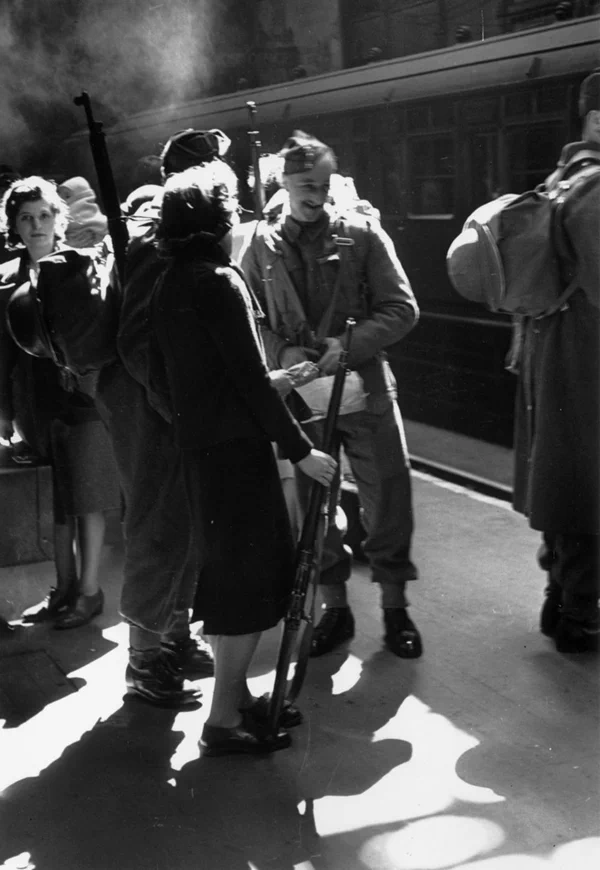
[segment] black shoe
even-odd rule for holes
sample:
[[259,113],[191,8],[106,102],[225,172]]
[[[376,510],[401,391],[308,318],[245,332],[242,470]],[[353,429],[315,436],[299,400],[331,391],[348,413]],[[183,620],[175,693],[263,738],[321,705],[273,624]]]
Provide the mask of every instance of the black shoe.
[[282,749],[288,748],[291,744],[290,735],[285,731],[281,730],[273,737],[264,736],[254,732],[242,724],[232,728],[225,728],[205,724],[201,735],[200,744],[203,749],[202,755],[215,756],[230,754],[252,754],[256,755],[267,754]]
[[574,653],[597,652],[599,648],[600,630],[600,625],[597,618],[582,622],[574,620],[563,614],[559,619],[554,634],[554,638],[557,651],[563,653]]
[[37,464],[41,461],[41,457],[31,448],[25,442],[21,441],[16,444],[12,445],[11,452],[11,461],[18,465],[30,465]]
[[554,637],[561,615],[561,596],[554,594],[547,594],[544,601],[540,614],[540,629],[541,633],[549,637]]
[[139,663],[129,662],[126,669],[125,679],[127,687],[127,694],[131,694],[157,706],[172,708],[193,705],[198,705],[202,694],[198,687],[188,689],[184,687],[184,675],[174,667],[172,662],[165,653],[155,653],[152,657],[144,661],[141,657]]
[[[250,724],[255,723],[260,727],[264,727],[268,721],[270,701],[270,696],[266,695],[255,698],[251,706],[239,710],[242,714],[245,724]],[[285,701],[280,714],[278,724],[280,728],[287,729],[299,726],[303,721],[303,716],[300,710],[288,701]]]
[[14,639],[18,634],[17,627],[10,624],[4,617],[0,616],[0,638],[9,638]]
[[53,587],[43,601],[25,610],[21,616],[21,621],[29,623],[36,623],[53,620],[74,605],[77,598],[77,591],[74,585],[65,590],[60,590]]
[[73,607],[63,610],[57,617],[54,624],[54,628],[62,630],[79,627],[88,623],[96,616],[102,613],[104,606],[104,594],[100,588],[98,592],[92,595],[79,595],[74,603]]
[[350,639],[354,636],[355,630],[354,618],[350,608],[346,607],[334,607],[326,608],[319,624],[315,627],[312,638],[310,656],[317,657],[330,652],[345,641]]
[[383,610],[385,630],[384,639],[387,647],[396,655],[402,658],[419,658],[422,654],[422,641],[418,630],[408,615],[405,608],[387,608]]
[[212,676],[214,672],[214,658],[209,644],[198,636],[189,636],[180,640],[168,641],[163,641],[161,645],[165,651],[173,657],[177,668],[181,670],[184,677],[191,679]]

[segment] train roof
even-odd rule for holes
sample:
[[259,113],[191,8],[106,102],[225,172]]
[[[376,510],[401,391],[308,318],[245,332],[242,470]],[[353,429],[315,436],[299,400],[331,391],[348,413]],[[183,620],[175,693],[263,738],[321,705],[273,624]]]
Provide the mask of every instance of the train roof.
[[[236,129],[247,124],[247,100],[254,100],[259,108],[261,124],[294,123],[305,117],[411,101],[490,87],[589,72],[600,63],[599,14],[464,44],[287,82],[200,99],[134,114],[105,129],[113,145],[122,141],[137,148],[144,144],[153,149],[177,130],[189,127]],[[82,130],[69,138],[72,143],[88,132]]]

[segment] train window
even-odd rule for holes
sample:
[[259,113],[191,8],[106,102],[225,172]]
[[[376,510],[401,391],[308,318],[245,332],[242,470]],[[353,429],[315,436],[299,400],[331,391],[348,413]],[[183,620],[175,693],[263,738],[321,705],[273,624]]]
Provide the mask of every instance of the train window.
[[566,87],[563,85],[547,85],[539,88],[536,93],[536,106],[537,112],[546,114],[553,113],[563,114],[567,103]]
[[506,117],[517,117],[528,116],[532,114],[531,101],[531,93],[528,91],[521,91],[506,95],[504,99],[504,112]]
[[412,130],[425,129],[429,128],[429,111],[428,106],[420,105],[407,108],[407,128]]
[[381,139],[380,144],[381,172],[382,187],[381,192],[381,202],[375,200],[374,204],[381,208],[383,214],[389,216],[402,214],[407,210],[405,189],[402,181],[404,177],[403,164],[403,153],[396,140],[386,137]]
[[370,124],[370,113],[366,112],[357,113],[353,118],[353,131],[355,135],[366,134],[369,132]]
[[443,127],[452,128],[455,123],[455,109],[454,105],[450,100],[443,103],[434,103],[431,107],[431,120],[432,126],[439,128]]
[[409,218],[448,218],[453,216],[455,208],[455,142],[452,136],[411,137],[408,142],[408,176],[410,188],[409,203]]
[[473,210],[480,205],[497,197],[500,193],[499,169],[498,160],[498,136],[494,129],[473,131],[469,138],[469,150],[470,206],[469,210]]
[[360,191],[360,196],[366,198],[373,199],[374,194],[371,173],[371,149],[369,143],[363,140],[354,143],[354,179],[360,179],[361,188]]
[[469,99],[464,102],[462,108],[464,115],[465,121],[470,124],[488,124],[496,122],[498,114],[499,103],[497,99],[491,98],[483,99]]
[[509,128],[506,132],[506,155],[509,183],[509,189],[518,192],[533,188],[542,181],[554,168],[564,142],[565,132],[563,123],[536,124],[522,127]]

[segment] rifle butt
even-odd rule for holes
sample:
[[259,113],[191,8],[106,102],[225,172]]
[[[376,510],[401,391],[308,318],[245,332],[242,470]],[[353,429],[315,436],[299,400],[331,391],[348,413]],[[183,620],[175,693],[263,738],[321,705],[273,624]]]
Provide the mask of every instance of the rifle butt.
[[295,625],[291,626],[286,624],[284,630],[278,657],[273,691],[270,698],[267,724],[268,734],[273,736],[277,734],[279,720],[286,697],[288,682],[288,673],[296,643],[298,630]]

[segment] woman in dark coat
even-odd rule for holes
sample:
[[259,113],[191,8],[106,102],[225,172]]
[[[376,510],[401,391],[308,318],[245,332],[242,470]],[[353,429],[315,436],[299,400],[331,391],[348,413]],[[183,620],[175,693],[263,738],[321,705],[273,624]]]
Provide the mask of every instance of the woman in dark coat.
[[276,442],[287,457],[320,483],[330,484],[336,468],[335,460],[313,448],[280,398],[267,372],[257,321],[262,315],[242,276],[230,259],[231,229],[237,217],[236,178],[231,169],[219,159],[170,177],[165,186],[159,231],[162,250],[171,262],[158,284],[153,303],[153,321],[165,376],[165,398],[172,410],[176,443],[181,450],[189,503],[201,556],[195,617],[204,621],[204,633],[211,638],[215,659],[215,687],[211,709],[201,739],[205,753],[264,752],[289,745],[289,735],[282,730],[276,739],[266,738],[252,718],[241,713],[253,704],[245,676],[262,631],[275,626],[285,613],[293,579],[293,542],[271,442]]
[[[25,621],[51,620],[61,630],[86,624],[103,609],[103,594],[98,584],[98,573],[105,531],[105,511],[119,507],[120,498],[115,464],[109,440],[90,395],[80,389],[64,389],[59,370],[50,359],[34,358],[18,347],[9,334],[5,315],[9,299],[16,287],[29,280],[35,281],[39,260],[53,251],[62,241],[67,225],[67,207],[60,197],[55,183],[34,176],[14,182],[5,195],[0,216],[9,246],[15,249],[17,256],[0,267],[0,438],[11,439],[14,429],[39,456],[49,459],[53,472],[54,520],[54,552],[57,582],[44,601],[23,613]],[[75,557],[76,549],[81,554],[79,574]]]

